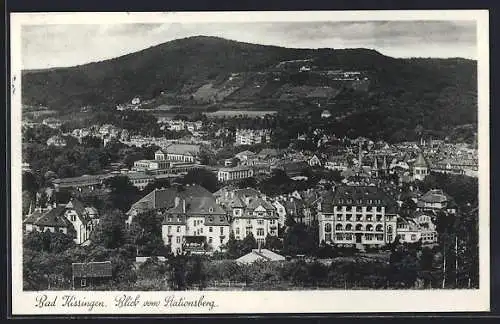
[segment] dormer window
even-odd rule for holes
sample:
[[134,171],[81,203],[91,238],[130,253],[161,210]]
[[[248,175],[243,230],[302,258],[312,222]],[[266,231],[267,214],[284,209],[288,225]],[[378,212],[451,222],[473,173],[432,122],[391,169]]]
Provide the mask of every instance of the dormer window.
[[210,207],[209,210],[210,214],[211,213],[214,211],[213,207]]

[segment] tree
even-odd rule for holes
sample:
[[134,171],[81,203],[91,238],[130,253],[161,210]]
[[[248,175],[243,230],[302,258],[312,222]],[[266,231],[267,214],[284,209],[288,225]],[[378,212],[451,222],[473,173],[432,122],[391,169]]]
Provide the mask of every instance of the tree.
[[275,251],[278,251],[282,249],[283,247],[283,245],[281,241],[278,237],[271,235],[268,234],[266,237],[265,244],[265,248],[268,249]]
[[198,168],[189,170],[182,180],[183,184],[197,184],[203,187],[211,192],[217,191],[219,187],[219,183],[217,177],[214,172],[201,168]]
[[118,209],[125,212],[129,210],[132,204],[138,200],[141,196],[138,188],[133,185],[130,181],[128,177],[124,176],[117,176],[106,180],[106,185],[110,188],[111,192],[109,194],[111,202],[113,208]]
[[248,254],[248,253],[252,252],[252,250],[257,248],[257,242],[252,232],[249,232],[247,236],[242,240],[240,250],[242,255]]
[[156,211],[151,211],[149,212],[140,213],[134,217],[132,224],[133,231],[132,232],[134,242],[137,246],[138,254],[142,256],[158,256],[165,252],[164,249],[164,243],[162,237],[162,224],[163,216],[156,213]]
[[229,258],[233,259],[237,258],[241,256],[238,242],[235,238],[234,232],[231,229],[229,236],[228,243],[227,241],[226,247],[227,251],[226,252]]
[[108,249],[114,249],[119,247],[126,243],[126,235],[124,219],[125,218],[123,214],[120,210],[114,210],[105,212],[101,215],[99,223],[95,230],[91,233],[93,233],[91,240],[94,244],[100,245]]

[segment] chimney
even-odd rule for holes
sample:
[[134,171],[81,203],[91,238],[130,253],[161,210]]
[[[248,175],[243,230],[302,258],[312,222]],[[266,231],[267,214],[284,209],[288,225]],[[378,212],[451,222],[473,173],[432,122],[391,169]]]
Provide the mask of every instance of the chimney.
[[183,213],[186,213],[186,202],[184,198],[183,201]]

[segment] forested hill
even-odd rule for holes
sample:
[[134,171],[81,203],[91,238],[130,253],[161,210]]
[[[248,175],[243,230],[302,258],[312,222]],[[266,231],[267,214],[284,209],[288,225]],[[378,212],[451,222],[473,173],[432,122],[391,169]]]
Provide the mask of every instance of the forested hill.
[[[260,102],[266,102],[280,111],[282,102],[287,102],[290,108],[297,102],[323,100],[329,109],[347,114],[347,124],[349,119],[367,116],[380,118],[381,128],[387,123],[396,128],[412,126],[397,124],[409,119],[425,123],[431,128],[439,128],[443,125],[453,125],[475,123],[477,118],[477,103],[476,61],[461,59],[395,59],[367,49],[293,49],[244,43],[213,37],[198,36],[172,41],[137,52],[109,60],[74,67],[32,71],[23,71],[23,103],[30,105],[42,105],[58,111],[75,110],[87,105],[99,106],[103,109],[114,109],[116,104],[126,103],[137,96],[145,100],[157,98],[167,94],[171,97],[219,103],[255,102],[257,106]],[[327,74],[339,71],[362,71],[361,81],[341,82]],[[301,66],[312,69],[303,73],[299,72]]]

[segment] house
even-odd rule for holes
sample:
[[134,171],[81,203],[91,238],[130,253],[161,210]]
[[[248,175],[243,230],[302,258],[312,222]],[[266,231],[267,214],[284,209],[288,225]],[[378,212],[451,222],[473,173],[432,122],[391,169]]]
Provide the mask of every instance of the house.
[[320,159],[317,155],[313,155],[313,157],[308,160],[308,164],[312,167],[321,166],[322,164],[321,160]]
[[355,246],[360,249],[373,246],[381,246],[393,242],[396,235],[397,215],[396,211],[397,207],[396,201],[382,190],[382,188],[374,186],[345,186],[337,186],[334,191],[330,191],[324,195],[318,207],[319,232],[320,242],[325,242],[329,244],[345,246]]
[[67,142],[62,136],[58,135],[54,135],[56,136],[51,136],[47,141],[47,146],[65,147],[67,144]]
[[98,213],[96,209],[89,206],[85,207],[81,202],[75,199],[72,199],[66,204],[51,206],[49,205],[47,209],[43,210],[39,208],[31,214],[27,216],[23,223],[24,230],[27,232],[37,231],[42,232],[50,231],[51,232],[60,232],[72,236],[76,244],[82,244],[88,241],[91,233],[95,228],[99,222]]
[[28,233],[33,231],[44,232],[48,231],[53,232],[58,232],[70,235],[73,228],[71,223],[65,216],[66,209],[65,206],[49,206],[45,210],[38,208],[23,221],[23,227],[24,231]]
[[283,227],[285,224],[285,223],[287,216],[287,210],[284,204],[283,205],[283,201],[278,200],[274,200],[272,203],[276,210],[276,214],[278,215],[278,224]]
[[323,119],[330,118],[332,116],[329,110],[323,110],[323,112],[321,114],[321,118],[325,118]]
[[305,161],[287,161],[285,162],[281,162],[274,166],[274,169],[278,169],[282,170],[286,173],[289,178],[301,175],[304,171],[309,170],[310,168],[309,164]]
[[260,160],[267,160],[271,159],[276,158],[280,155],[278,151],[279,150],[268,148],[264,148],[266,149],[262,149],[257,155]]
[[236,239],[243,239],[251,232],[259,244],[265,244],[265,239],[267,235],[278,236],[278,218],[275,207],[269,202],[265,196],[258,191],[250,188],[244,189],[234,189],[227,187],[215,193],[218,203],[226,210],[232,221],[232,230],[234,231]]
[[237,259],[236,260],[237,263],[242,264],[250,264],[257,261],[272,262],[277,262],[286,260],[286,258],[274,252],[267,249],[254,249],[249,253]]
[[348,165],[347,161],[344,156],[340,155],[335,155],[337,156],[330,156],[324,165],[324,168],[329,170],[344,171],[348,169]]
[[266,129],[256,130],[258,129],[237,129],[235,133],[235,146],[248,145],[253,145],[262,143],[266,143],[270,142],[271,131]]
[[88,241],[92,232],[98,224],[99,222],[98,214],[96,209],[92,207],[85,207],[83,203],[76,199],[72,198],[65,206],[64,216],[71,224],[75,232],[75,236],[74,240],[76,244],[80,244],[84,243]]
[[56,118],[50,117],[45,119],[42,122],[42,124],[47,126],[53,129],[58,129],[62,126],[62,122]]
[[396,234],[399,236],[401,243],[414,243],[418,242],[421,238],[421,232],[420,227],[415,220],[410,218],[398,217],[397,222]]
[[246,162],[250,160],[255,158],[256,154],[254,152],[247,150],[245,150],[235,155],[235,158],[239,159],[242,162]]
[[254,172],[252,168],[248,166],[237,166],[235,167],[226,167],[219,169],[217,173],[217,177],[220,182],[225,182],[230,181],[241,180],[247,178],[253,177],[254,176]]
[[443,192],[443,190],[439,189],[431,189],[419,198],[417,202],[417,211],[424,211],[436,212],[440,211],[445,212],[452,214],[456,214],[456,204],[452,197]]
[[106,261],[104,262],[73,263],[72,264],[72,283],[73,289],[84,288],[90,288],[98,286],[104,284],[112,279],[112,265],[111,261]]
[[189,185],[184,187],[156,189],[132,205],[131,209],[127,212],[128,218],[126,222],[128,229],[132,226],[134,218],[141,213],[149,213],[153,216],[162,216],[162,238],[166,246],[170,246],[172,252],[177,254],[188,251],[192,253],[208,253],[222,249],[229,239],[230,223],[225,210],[218,205],[213,194],[201,186],[195,185]]

